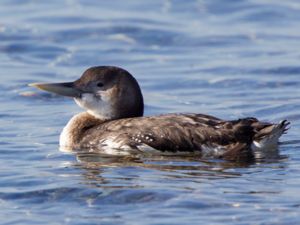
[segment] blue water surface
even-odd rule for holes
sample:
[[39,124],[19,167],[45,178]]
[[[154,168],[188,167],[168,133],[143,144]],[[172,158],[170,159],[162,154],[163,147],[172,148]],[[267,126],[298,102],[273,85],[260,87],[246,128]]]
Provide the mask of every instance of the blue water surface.
[[[164,0],[132,1],[62,0],[43,1],[27,0],[1,0],[0,5],[0,78],[0,224],[171,224],[299,224],[300,208],[300,137],[300,28],[300,2],[296,0],[275,0],[271,1],[253,0]],[[135,76],[141,85],[146,103],[145,114],[150,115],[173,112],[197,112],[210,114],[227,119],[254,116],[262,120],[277,122],[284,119],[290,120],[293,128],[281,139],[280,158],[249,164],[239,164],[214,160],[205,161],[197,158],[169,157],[125,158],[86,154],[64,153],[59,151],[58,142],[60,132],[71,116],[81,111],[72,100],[32,89],[26,85],[32,82],[48,82],[71,81],[77,79],[86,68],[96,65],[113,65],[125,68]]]

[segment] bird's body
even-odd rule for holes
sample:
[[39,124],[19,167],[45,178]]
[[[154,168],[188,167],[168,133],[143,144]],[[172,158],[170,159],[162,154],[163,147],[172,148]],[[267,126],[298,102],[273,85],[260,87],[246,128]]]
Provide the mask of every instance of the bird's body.
[[[170,114],[148,117],[137,117],[105,121],[105,120],[98,119],[86,112],[83,112],[73,117],[61,133],[60,144],[64,149],[88,149],[99,150],[109,154],[128,155],[126,154],[149,152],[153,153],[162,152],[161,154],[198,153],[206,157],[224,158],[230,160],[248,160],[255,157],[254,150],[259,151],[271,151],[277,148],[277,142],[279,137],[286,129],[287,124],[284,120],[281,124],[275,125],[268,123],[263,123],[254,118],[247,118],[230,121],[225,121],[211,116],[200,114]],[[270,140],[260,146],[258,145],[269,138]]]
[[254,118],[249,118],[227,121],[209,115],[197,114],[171,114],[143,117],[143,100],[140,89],[135,79],[125,70],[115,67],[95,67],[87,70],[80,79],[72,83],[54,84],[33,84],[38,88],[64,95],[74,97],[77,104],[86,109],[87,111],[74,116],[67,124],[60,136],[60,145],[66,149],[91,149],[113,154],[130,154],[134,152],[156,151],[164,153],[198,153],[203,156],[221,158],[232,160],[249,160],[254,158],[257,152],[267,151],[277,148],[278,138],[287,130],[288,122],[284,121],[278,124],[261,122]]

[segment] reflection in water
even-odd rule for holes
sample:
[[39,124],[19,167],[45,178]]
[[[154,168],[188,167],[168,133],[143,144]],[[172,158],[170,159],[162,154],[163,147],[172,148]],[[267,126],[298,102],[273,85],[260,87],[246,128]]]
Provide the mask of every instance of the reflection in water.
[[[249,199],[250,194],[255,199],[264,194],[273,195],[281,193],[282,191],[274,187],[257,186],[256,182],[251,181],[247,182],[248,176],[255,176],[259,182],[261,172],[269,168],[273,170],[280,170],[285,169],[286,165],[282,159],[277,159],[269,162],[241,163],[237,163],[218,160],[208,160],[198,159],[191,156],[187,157],[179,156],[154,156],[150,157],[144,156],[112,156],[103,154],[78,152],[74,153],[78,162],[70,166],[79,170],[82,177],[79,182],[86,187],[72,194],[73,198],[80,196],[87,206],[92,208],[116,206],[120,207],[126,212],[130,204],[134,209],[134,211],[139,210],[133,206],[137,204],[142,204],[141,207],[146,209],[154,203],[159,203],[163,208],[166,207],[170,209],[203,209],[218,208],[222,209],[225,205],[229,209],[235,209],[241,207],[241,202],[243,198]],[[281,178],[274,179],[270,176],[266,181],[277,184],[283,181]],[[223,200],[219,201],[220,194],[223,194]],[[90,191],[83,191],[87,187]],[[261,179],[266,179],[263,174]]]
[[[109,184],[109,178],[101,176],[102,172],[107,168],[116,167],[120,169],[129,167],[138,169],[157,170],[161,172],[166,179],[185,179],[189,178],[218,179],[233,178],[241,176],[241,174],[237,172],[226,171],[228,169],[240,167],[244,168],[249,166],[251,164],[245,163],[236,163],[221,161],[212,161],[198,160],[193,157],[163,156],[144,157],[124,156],[114,156],[92,153],[84,153],[76,153],[76,157],[79,163],[74,166],[83,169],[83,175],[87,183],[92,184],[97,186],[101,186]],[[138,175],[133,177],[126,176],[125,173],[122,179],[139,179]]]
[[[287,157],[283,155],[277,155],[273,158],[258,160],[252,163],[246,162],[231,162],[220,160],[201,159],[201,158],[194,155],[186,156],[162,156],[154,155],[150,157],[141,155],[137,156],[116,156],[98,153],[80,152],[74,152],[78,161],[73,167],[82,169],[82,175],[84,179],[84,183],[92,187],[111,188],[119,190],[121,189],[142,188],[145,182],[142,182],[149,177],[147,177],[149,172],[156,174],[155,170],[159,172],[156,183],[153,185],[162,185],[158,180],[167,180],[175,184],[181,180],[184,182],[187,181],[193,180],[193,182],[207,182],[208,180],[227,179],[232,179],[241,177],[243,174],[242,170],[257,166],[274,166],[276,163],[278,168],[285,168],[283,163]],[[108,172],[111,167],[121,172],[113,176]],[[127,170],[134,171],[134,173],[126,173]]]

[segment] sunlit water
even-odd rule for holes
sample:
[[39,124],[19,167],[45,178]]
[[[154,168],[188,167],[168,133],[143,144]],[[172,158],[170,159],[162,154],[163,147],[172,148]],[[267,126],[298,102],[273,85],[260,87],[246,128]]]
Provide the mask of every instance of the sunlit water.
[[[0,5],[0,144],[0,224],[295,224],[299,223],[300,207],[300,137],[300,79],[300,2],[295,0],[253,1],[205,0],[128,1],[64,0],[43,1],[17,0],[1,0]],[[176,157],[120,158],[82,154],[65,154],[58,150],[58,138],[61,130],[72,115],[81,111],[72,100],[37,91],[26,85],[32,82],[46,82],[71,81],[79,77],[86,68],[96,65],[116,65],[129,70],[140,82],[145,98],[147,115],[175,112],[201,112],[228,119],[251,116],[264,120],[275,122],[285,119],[292,121],[292,127],[287,135],[283,136],[279,159],[245,165],[219,161],[204,161],[200,159]]]

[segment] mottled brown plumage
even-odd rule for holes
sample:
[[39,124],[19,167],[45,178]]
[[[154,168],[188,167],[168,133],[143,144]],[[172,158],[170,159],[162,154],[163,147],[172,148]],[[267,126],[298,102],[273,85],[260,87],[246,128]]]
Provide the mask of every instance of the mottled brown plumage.
[[[76,126],[73,135],[76,131],[81,130],[77,137],[74,137],[73,148],[96,148],[100,150],[111,146],[107,146],[107,140],[116,143],[116,147],[120,149],[124,148],[134,150],[139,150],[141,146],[148,146],[162,152],[170,152],[177,153],[181,152],[193,153],[198,152],[206,157],[222,158],[228,160],[240,161],[251,160],[255,157],[251,149],[251,145],[257,135],[259,141],[268,129],[269,135],[276,125],[268,123],[260,123],[256,118],[247,118],[230,121],[225,121],[211,116],[200,114],[171,114],[149,117],[140,117],[121,119],[110,121],[94,120],[96,118],[87,113],[83,113],[79,120],[81,125],[87,124],[87,127]],[[280,126],[286,127],[287,123],[285,120]],[[206,149],[217,149],[216,151]]]

